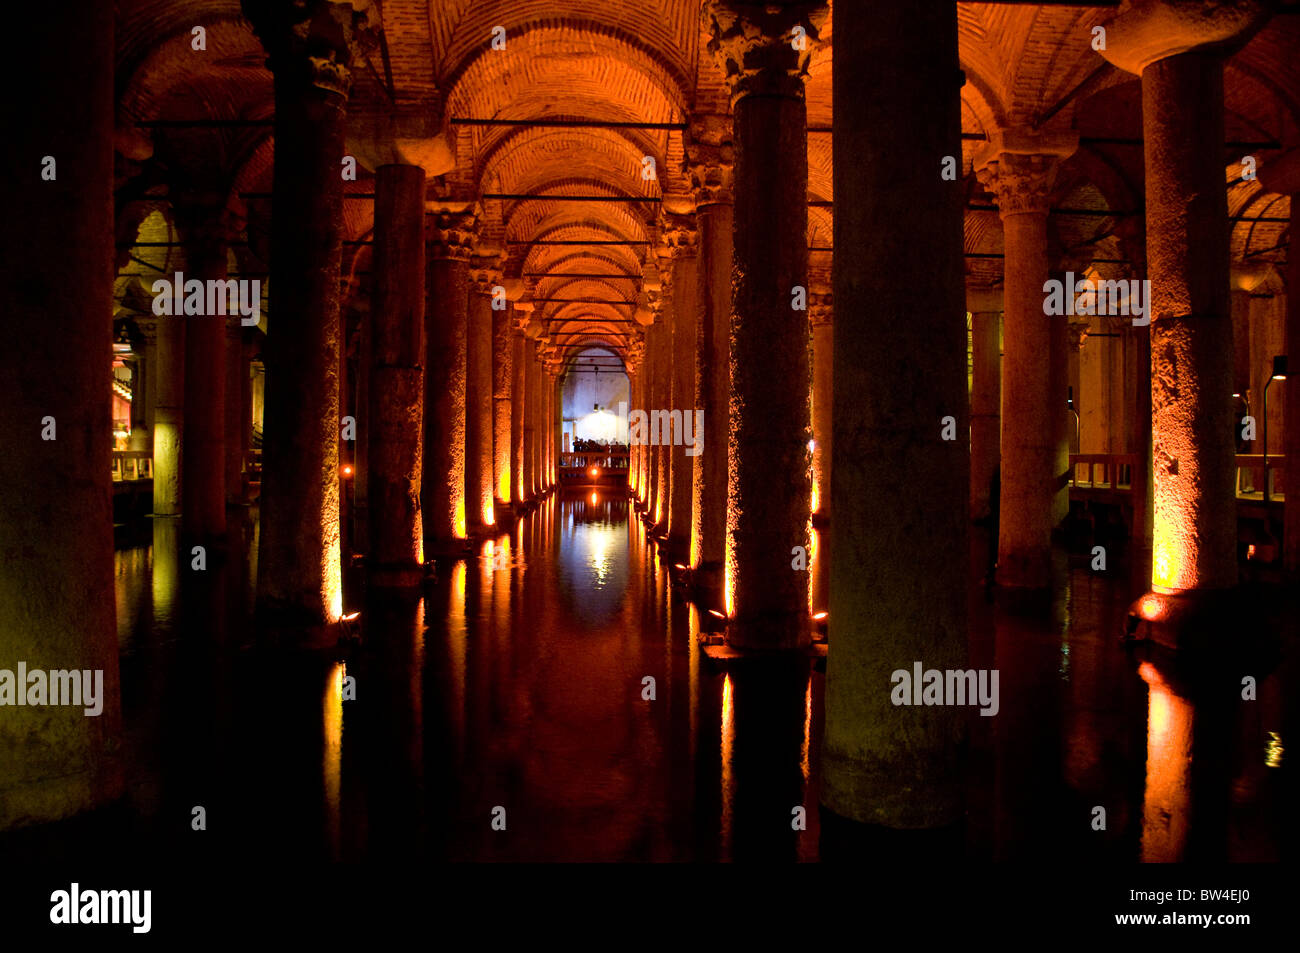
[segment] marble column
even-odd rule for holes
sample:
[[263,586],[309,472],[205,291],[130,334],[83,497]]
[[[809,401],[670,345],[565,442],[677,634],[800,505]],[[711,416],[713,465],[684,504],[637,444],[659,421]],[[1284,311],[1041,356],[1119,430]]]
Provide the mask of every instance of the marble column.
[[224,431],[225,489],[227,506],[247,503],[247,487],[243,466],[247,455],[248,435],[251,426],[249,392],[250,381],[248,349],[245,342],[241,316],[226,318],[225,335],[225,408]]
[[[658,536],[666,535],[669,520],[671,477],[671,432],[665,422],[672,406],[673,354],[672,341],[673,287],[671,268],[660,267],[660,288],[656,300],[657,308],[653,330],[653,345],[655,349],[654,377],[651,383],[651,403],[649,423],[653,480],[653,492],[651,531]],[[666,415],[656,419],[655,413]]]
[[468,516],[466,493],[466,424],[469,261],[476,236],[477,219],[464,202],[453,208],[448,204],[425,218],[426,239],[425,374],[424,435],[421,505],[425,559],[458,555],[466,551]]
[[694,461],[692,561],[696,591],[706,606],[721,611],[726,607],[723,595],[723,568],[725,559],[728,473],[727,458],[730,388],[729,349],[731,302],[734,155],[730,117],[704,114],[691,125],[687,146],[688,168],[696,202],[699,237],[696,372],[694,406],[703,413],[703,451]]
[[[31,704],[30,681],[7,686],[30,703],[19,708],[12,694],[0,712],[0,831],[64,818],[112,802],[123,790],[117,623],[114,600],[109,376],[113,321],[114,17],[112,5],[76,0],[67,4],[36,5],[24,10],[18,68],[24,87],[11,91],[7,170],[15,177],[7,194],[3,260],[15,276],[0,292],[15,332],[0,356],[5,388],[0,414],[6,449],[0,456],[0,605],[0,667],[14,674],[22,663],[29,671],[87,670],[99,690],[97,706]],[[42,179],[46,155],[54,159],[55,179]]]
[[265,348],[266,381],[257,599],[259,610],[297,626],[337,621],[342,611],[340,531],[339,443],[340,285],[343,188],[339,165],[345,152],[345,107],[351,87],[351,42],[367,25],[367,14],[347,4],[316,0],[291,7],[261,7],[253,26],[267,51],[274,79],[276,152],[272,184],[273,212],[271,243],[275,320]]
[[526,338],[524,345],[525,352],[523,374],[525,395],[524,406],[524,457],[525,491],[529,501],[535,501],[540,494],[540,484],[538,462],[538,399],[537,382],[538,370],[536,354],[537,350],[535,335]]
[[[836,23],[834,151],[856,161],[836,163],[834,171],[834,430],[832,501],[835,558],[831,566],[825,733],[822,752],[823,843],[829,843],[828,814],[862,824],[905,831],[952,827],[963,815],[961,756],[968,708],[895,704],[899,671],[966,668],[969,506],[962,188],[939,180],[940,156],[961,155],[957,8],[946,0],[875,6],[871,17],[848,17]],[[933,841],[913,835],[880,841],[916,861]],[[955,419],[957,440],[943,440],[945,417]],[[959,834],[943,845],[955,855],[962,849]]]
[[[717,1],[706,6],[709,47],[720,58],[731,94],[735,151],[735,198],[733,228],[733,290],[729,348],[731,375],[726,580],[729,643],[736,648],[760,650],[799,649],[809,644],[808,573],[791,568],[794,547],[809,547],[810,366],[807,313],[797,308],[799,289],[807,290],[807,120],[803,77],[828,7],[820,2],[762,6]],[[797,25],[803,32],[798,41],[790,39]]]
[[1002,289],[984,288],[968,288],[967,293],[967,310],[971,312],[972,355],[970,508],[972,519],[984,519],[991,514],[990,495],[993,477],[1000,467],[1001,427],[1001,379]]
[[158,516],[181,516],[181,470],[183,445],[185,348],[185,317],[175,315],[164,315],[157,318],[157,333],[155,369],[156,404],[154,409],[153,440],[153,515]]
[[[1101,55],[1123,70],[1141,76],[1146,195],[1146,242],[1151,294],[1153,517],[1152,590],[1176,598],[1183,610],[1237,584],[1235,478],[1232,378],[1233,351],[1229,285],[1229,236],[1221,143],[1224,139],[1223,58],[1234,44],[1242,43],[1265,21],[1264,4],[1155,3],[1124,10],[1107,25],[1108,45]],[[1155,638],[1164,641],[1175,630],[1158,626]]]
[[473,259],[470,275],[470,297],[467,327],[466,359],[467,363],[466,396],[466,496],[469,527],[474,535],[485,535],[495,523],[494,507],[493,406],[493,289],[503,289],[498,257],[480,254]]
[[1045,589],[1050,585],[1051,539],[1065,497],[1068,501],[1068,467],[1061,464],[1063,429],[1058,418],[1064,411],[1063,378],[1054,382],[1052,348],[1065,343],[1064,334],[1053,334],[1053,324],[1065,322],[1065,316],[1046,314],[1044,285],[1048,279],[1047,222],[1050,189],[1061,158],[1072,153],[1077,145],[1076,135],[1049,136],[1015,130],[998,130],[975,160],[980,182],[995,195],[1004,231],[1004,322],[1002,374],[1001,460],[997,583],[1008,588]]
[[392,163],[376,169],[373,274],[374,295],[370,315],[368,370],[364,425],[370,433],[366,446],[367,510],[375,515],[368,532],[367,573],[372,586],[407,587],[421,583],[423,555],[421,503],[424,415],[425,305],[425,171],[419,166]]

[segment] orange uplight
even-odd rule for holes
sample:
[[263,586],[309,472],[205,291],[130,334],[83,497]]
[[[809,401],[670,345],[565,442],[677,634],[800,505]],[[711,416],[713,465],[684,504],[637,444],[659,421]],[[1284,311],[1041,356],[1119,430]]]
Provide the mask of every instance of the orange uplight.
[[341,475],[345,478],[350,478],[353,474],[353,466],[346,464],[341,467]]
[[341,616],[342,621],[349,622],[359,618],[361,613],[358,611],[354,611],[354,612]]
[[1254,559],[1256,555],[1257,550],[1255,544],[1249,544],[1247,548],[1247,559]]
[[600,472],[598,467],[592,467],[589,472],[590,476],[595,477],[599,476],[599,472]]
[[820,611],[815,613],[814,613],[812,617],[814,621],[821,621],[825,620],[828,616],[828,611]]
[[1142,618],[1148,621],[1157,621],[1163,618],[1164,612],[1163,604],[1161,599],[1154,595],[1148,594],[1141,599],[1139,603],[1139,612]]

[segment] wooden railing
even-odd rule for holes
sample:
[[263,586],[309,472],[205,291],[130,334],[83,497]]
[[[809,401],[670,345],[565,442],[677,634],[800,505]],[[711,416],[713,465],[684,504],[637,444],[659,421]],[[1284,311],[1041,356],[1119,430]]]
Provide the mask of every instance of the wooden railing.
[[1070,454],[1070,487],[1077,489],[1100,490],[1128,492],[1132,487],[1132,474],[1137,455],[1127,454]]
[[145,450],[112,450],[112,482],[128,482],[153,479],[152,466],[152,452]]
[[559,469],[561,481],[574,482],[588,480],[600,480],[605,483],[612,478],[625,478],[628,471],[630,454],[627,450],[588,450],[561,453],[559,459]]
[[[1132,477],[1137,457],[1131,454],[1070,454],[1070,489],[1088,491],[1132,493]],[[1235,458],[1236,470],[1236,497],[1249,500],[1254,497],[1266,499],[1282,499],[1276,489],[1281,483],[1277,473],[1285,468],[1285,456],[1270,454],[1266,460],[1263,454],[1237,454]]]

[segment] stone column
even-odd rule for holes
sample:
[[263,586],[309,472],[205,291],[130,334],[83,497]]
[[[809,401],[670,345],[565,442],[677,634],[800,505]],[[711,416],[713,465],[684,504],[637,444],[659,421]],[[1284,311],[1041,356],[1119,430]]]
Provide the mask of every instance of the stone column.
[[[1157,1],[1125,9],[1107,24],[1105,59],[1142,79],[1147,261],[1151,288],[1152,424],[1154,490],[1152,588],[1156,593],[1177,597],[1181,608],[1204,603],[1202,596],[1237,585],[1232,374],[1233,353],[1229,293],[1229,237],[1221,144],[1224,140],[1223,57],[1231,44],[1244,42],[1265,20],[1262,3],[1165,3]],[[1169,641],[1173,629],[1160,625],[1154,635]]]
[[673,281],[670,268],[660,268],[660,289],[654,297],[655,321],[651,329],[654,352],[654,375],[650,384],[650,415],[648,421],[649,437],[652,442],[649,447],[652,470],[652,499],[650,510],[652,533],[658,537],[666,534],[669,517],[671,469],[671,440],[669,428],[661,423],[656,427],[655,413],[668,414],[672,404],[673,355],[672,344]]
[[810,507],[818,522],[823,525],[829,521],[831,509],[831,481],[830,466],[833,443],[832,413],[833,377],[833,296],[828,286],[815,284],[809,288],[809,310],[812,370],[811,410],[812,428],[812,496]]
[[481,249],[472,262],[466,351],[467,363],[466,399],[466,496],[470,530],[475,536],[489,532],[495,521],[494,511],[493,402],[493,288],[499,288],[504,295],[498,257],[483,254]]
[[370,312],[369,353],[362,358],[369,363],[364,425],[370,433],[366,447],[367,509],[377,517],[370,523],[366,570],[372,585],[400,587],[420,584],[423,574],[421,499],[424,419],[425,299],[425,172],[419,165],[390,164],[376,170],[373,275],[374,298]]
[[[113,318],[113,78],[113,5],[79,1],[25,9],[18,67],[25,88],[13,91],[6,168],[11,183],[5,209],[12,218],[3,238],[3,261],[20,278],[3,283],[4,312],[18,330],[0,357],[5,398],[0,401],[0,427],[6,446],[0,457],[0,597],[0,668],[15,671],[90,670],[102,685],[99,710],[91,717],[83,705],[14,706],[13,696],[0,711],[0,831],[63,818],[110,802],[122,793],[118,644],[114,602],[109,375]],[[29,683],[8,686],[30,700]],[[45,168],[54,169],[54,179],[41,177]]]
[[675,559],[687,559],[690,551],[692,527],[692,496],[696,455],[687,456],[685,414],[692,414],[690,435],[698,439],[700,434],[694,414],[695,403],[697,330],[697,233],[693,216],[666,214],[661,238],[672,273],[672,371],[669,408],[682,413],[683,427],[675,429],[669,451],[669,491],[667,531],[670,551]]
[[155,369],[156,404],[154,409],[153,442],[153,515],[158,516],[181,516],[181,475],[184,405],[185,341],[185,316],[165,315],[158,317]]
[[512,450],[512,502],[516,508],[526,503],[531,497],[530,473],[528,465],[527,422],[527,382],[528,342],[525,327],[526,321],[534,306],[532,302],[516,301],[513,306],[515,328],[513,334],[511,426]]
[[512,455],[514,446],[512,427],[512,390],[514,366],[514,349],[515,333],[509,304],[502,301],[505,306],[492,311],[493,429],[493,482],[495,522],[500,525],[507,515],[512,497],[513,481]]
[[[136,318],[136,324],[140,331],[143,342],[143,353],[137,365],[143,372],[141,389],[138,398],[141,402],[140,417],[142,428],[137,446],[136,430],[133,424],[132,449],[143,450],[152,450],[154,419],[157,400],[158,380],[158,352],[157,348],[159,319],[153,316]],[[137,398],[133,391],[133,404]]]
[[[803,78],[827,6],[818,2],[757,6],[718,1],[707,6],[710,50],[719,54],[732,95],[735,153],[733,297],[730,331],[731,396],[729,430],[729,478],[726,569],[730,644],[743,649],[798,649],[810,643],[807,573],[791,569],[793,547],[809,545],[810,481],[809,475],[810,379],[807,314],[795,308],[798,292],[808,285],[806,112]],[[797,42],[791,38],[796,25],[804,31]]]
[[276,156],[274,169],[271,248],[276,318],[265,348],[266,384],[258,591],[258,609],[307,625],[338,620],[342,609],[338,453],[339,433],[340,273],[342,230],[341,158],[345,153],[345,107],[351,84],[351,43],[367,25],[366,15],[346,3],[316,0],[296,6],[259,6],[253,25],[270,55],[269,63],[274,75]]
[[467,346],[468,330],[469,261],[476,236],[477,219],[466,203],[441,203],[438,211],[426,217],[426,303],[424,436],[421,505],[425,559],[464,553],[469,528],[466,489]]
[[[202,313],[185,316],[184,377],[184,447],[182,457],[182,530],[186,537],[210,544],[224,538],[226,495],[225,412],[226,394],[226,315],[206,312],[206,306]],[[187,251],[186,284],[192,279],[223,282],[227,279],[228,224],[220,196],[205,196],[203,201],[176,206],[179,230]]]
[[694,406],[703,413],[703,452],[696,458],[694,468],[694,503],[691,562],[696,589],[707,607],[723,611],[723,566],[725,557],[728,471],[727,463],[730,387],[729,348],[731,301],[734,154],[730,117],[712,115],[700,117],[691,127],[687,148],[688,168],[696,201],[699,236],[696,377]]
[[1050,585],[1051,537],[1062,504],[1060,498],[1068,493],[1067,475],[1060,466],[1062,429],[1057,418],[1063,413],[1064,391],[1057,395],[1052,364],[1054,337],[1064,344],[1064,335],[1053,335],[1053,322],[1064,322],[1066,317],[1045,314],[1045,284],[1048,279],[1047,228],[1050,189],[1060,159],[1074,152],[1078,136],[1048,136],[1018,131],[997,131],[975,160],[980,182],[995,195],[1004,229],[1004,338],[1002,372],[1001,462],[997,583],[1008,588],[1043,589]]
[[972,344],[971,435],[971,465],[970,498],[971,517],[978,520],[988,517],[991,511],[990,498],[993,477],[1000,465],[1001,417],[1001,347],[1002,289],[984,288],[968,288],[966,300],[967,310],[971,312]]
[[525,392],[523,425],[524,429],[524,486],[528,501],[535,501],[539,495],[540,487],[538,468],[537,439],[537,424],[538,410],[536,344],[535,336],[529,336],[524,343],[524,358],[523,379]]
[[622,436],[629,441],[628,483],[634,505],[638,505],[643,496],[642,452],[643,446],[639,443],[632,443],[630,419],[632,412],[643,407],[642,391],[645,371],[645,345],[638,335],[628,347],[625,359],[629,380],[628,433]]
[[[891,699],[898,670],[966,668],[968,509],[966,338],[963,293],[963,189],[939,179],[940,159],[961,151],[956,6],[945,0],[873,6],[872,17],[847,17],[836,23],[834,150],[855,160],[835,163],[834,278],[834,447],[832,502],[835,557],[832,561],[822,794],[824,842],[834,818],[911,831],[952,825],[962,816],[963,779],[959,760],[968,709],[946,706],[896,706]],[[915,860],[929,841],[885,841]],[[943,440],[945,418],[954,418],[957,439]]]
[[247,433],[250,428],[249,392],[249,364],[241,316],[226,317],[225,338],[225,408],[224,431],[225,491],[227,505],[240,505],[247,502],[247,497],[244,464],[246,453]]

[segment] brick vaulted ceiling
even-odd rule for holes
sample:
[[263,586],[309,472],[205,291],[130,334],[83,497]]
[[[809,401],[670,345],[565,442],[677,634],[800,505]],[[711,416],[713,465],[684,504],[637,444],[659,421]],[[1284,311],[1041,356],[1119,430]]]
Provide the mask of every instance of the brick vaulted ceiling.
[[[681,129],[458,124],[455,119],[576,120],[673,125],[729,110],[722,70],[710,52],[702,0],[351,0],[377,8],[384,38],[379,50],[355,64],[350,116],[386,111],[393,100],[427,110],[441,122],[456,168],[431,182],[429,194],[476,199],[485,194],[616,195],[658,199],[675,208],[689,195]],[[962,89],[963,169],[970,201],[964,236],[971,282],[995,284],[1001,280],[1001,225],[972,173],[972,159],[983,135],[1010,126],[1078,131],[1084,142],[1058,175],[1052,207],[1063,210],[1051,218],[1054,266],[1079,266],[1098,259],[1110,270],[1132,253],[1116,236],[1124,213],[1141,212],[1143,190],[1140,91],[1137,79],[1110,66],[1091,48],[1092,27],[1114,15],[1114,6],[1005,3],[958,3],[960,57],[967,81]],[[275,110],[265,54],[237,0],[119,0],[116,36],[119,235],[132,235],[144,217],[184,190],[221,194],[247,245],[238,246],[240,267],[265,270],[270,186],[274,148],[268,120]],[[498,200],[482,201],[482,241],[503,249],[506,275],[527,278],[535,297],[635,300],[653,265],[660,204]],[[1280,149],[1300,145],[1300,11],[1291,3],[1229,61],[1225,70],[1228,142],[1251,143],[1261,165]],[[827,20],[806,77],[810,211],[807,244],[816,250],[831,247],[833,21]],[[1224,145],[1224,162],[1236,260],[1267,263],[1283,253],[1289,200],[1239,178],[1242,147]],[[559,303],[541,309],[558,343],[605,343],[623,354],[631,339],[630,305]],[[368,239],[374,221],[371,202],[345,201],[345,240]],[[369,246],[350,244],[343,268],[355,291],[363,289]],[[530,245],[541,239],[645,241],[643,245]],[[813,281],[828,278],[830,252],[810,255]],[[200,24],[208,32],[205,52],[191,49],[191,30]],[[159,126],[158,120],[215,120],[240,123]],[[645,156],[655,158],[657,179],[640,176]],[[493,28],[505,28],[506,49],[492,49]],[[351,191],[374,192],[364,172]],[[563,272],[609,277],[564,278]]]

